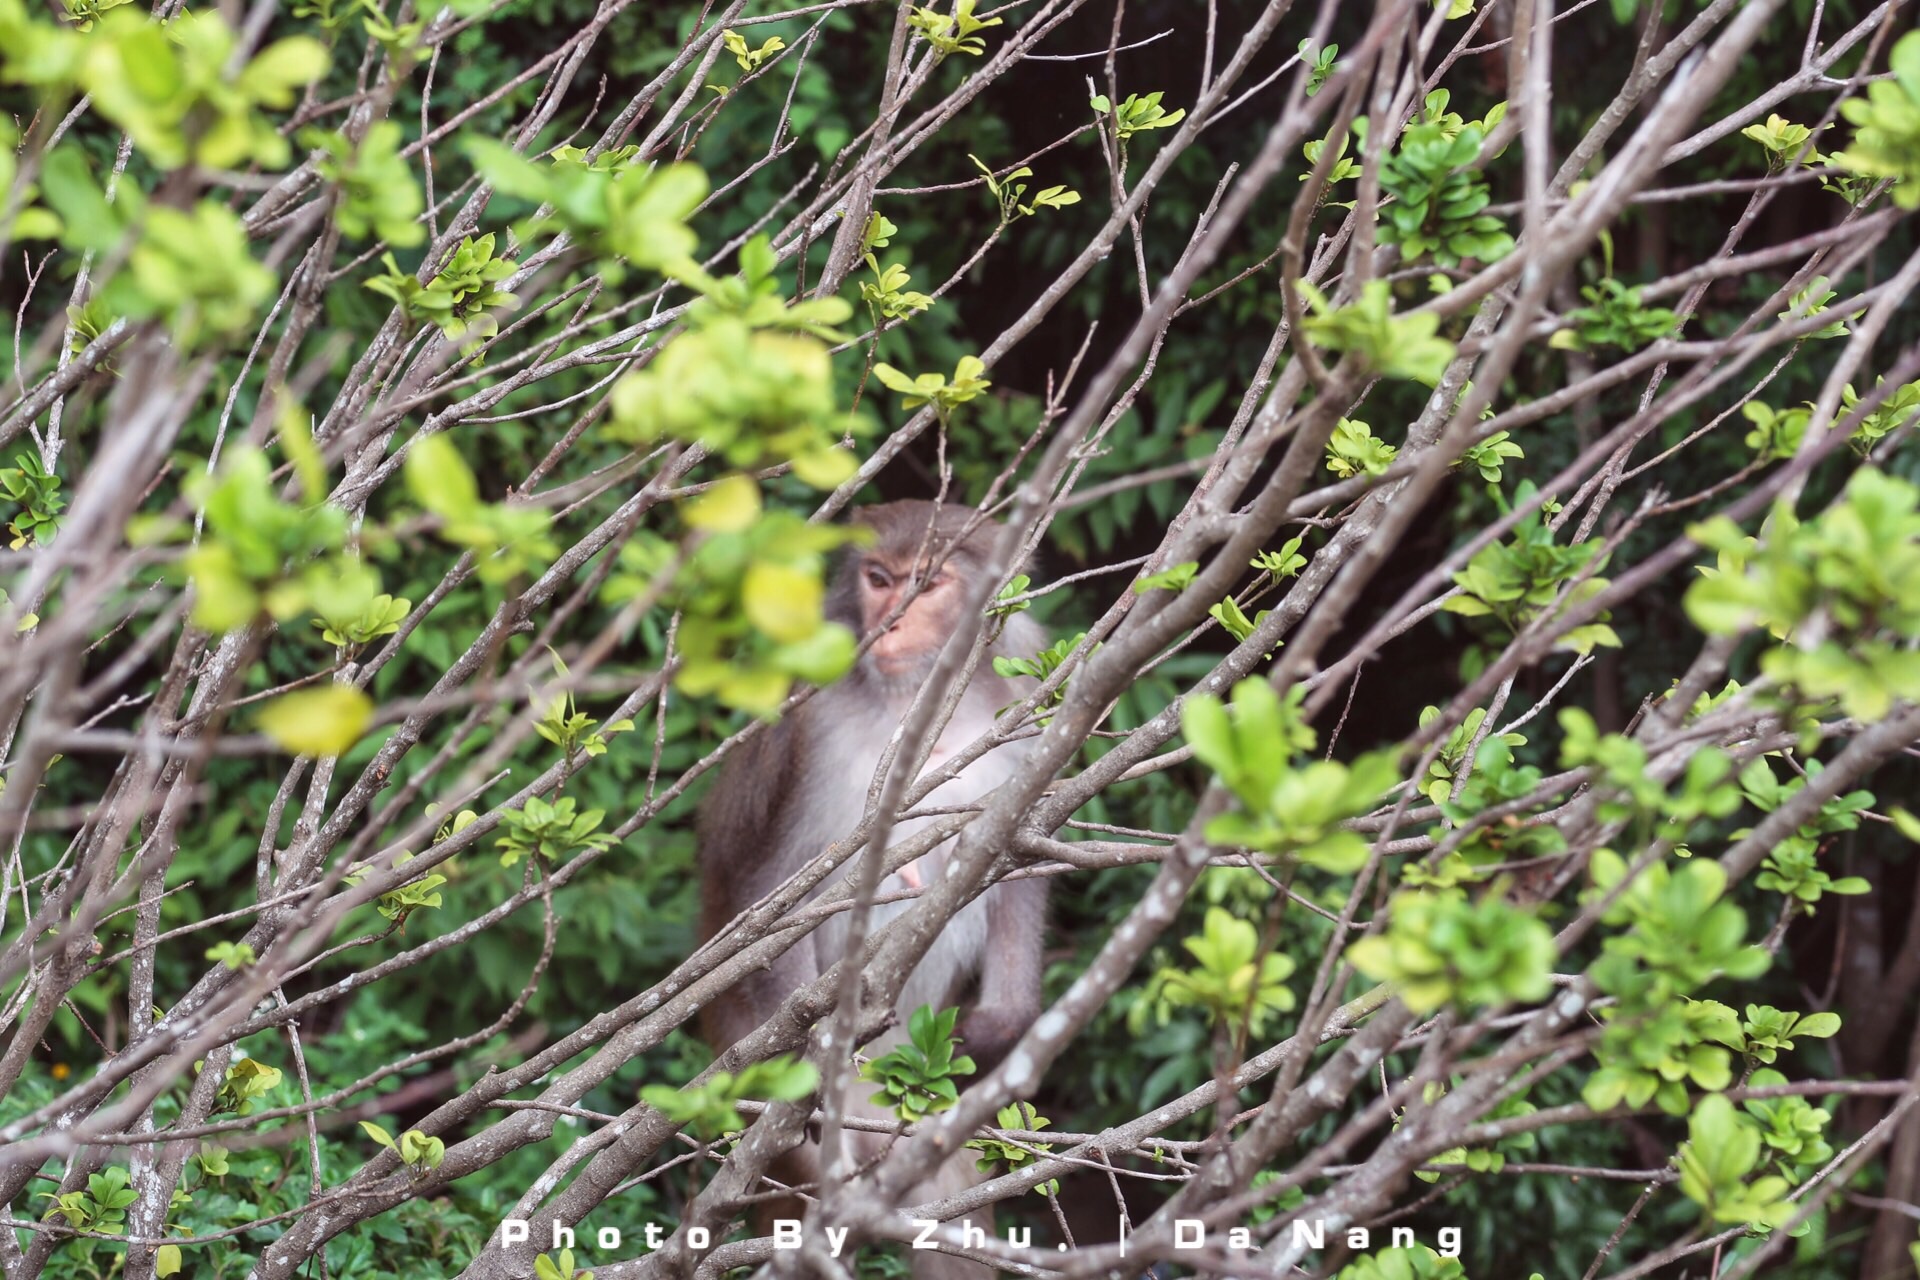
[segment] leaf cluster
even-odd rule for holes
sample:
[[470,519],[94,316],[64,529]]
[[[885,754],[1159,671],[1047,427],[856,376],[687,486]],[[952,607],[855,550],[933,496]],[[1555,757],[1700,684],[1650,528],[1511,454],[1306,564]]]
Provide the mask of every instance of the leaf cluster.
[[1760,658],[1763,673],[1815,700],[1835,699],[1847,714],[1869,721],[1884,717],[1896,698],[1920,698],[1920,655],[1911,646],[1920,636],[1920,489],[1906,481],[1866,467],[1853,475],[1840,499],[1818,519],[1801,522],[1785,504],[1775,508],[1760,539],[1749,538],[1723,516],[1688,530],[1694,541],[1719,553],[1718,566],[1688,588],[1683,602],[1694,623],[1709,634],[1736,634],[1758,625],[1783,642],[1769,646]]
[[1026,166],[1017,167],[1002,177],[996,178],[992,170],[976,156],[969,154],[969,160],[980,170],[984,181],[998,208],[1000,221],[1003,226],[1020,217],[1033,215],[1043,208],[1062,208],[1081,202],[1080,194],[1062,185],[1045,187],[1036,192],[1031,200],[1024,199],[1029,184],[1021,180],[1032,178],[1032,169]]
[[1367,753],[1350,764],[1328,760],[1294,763],[1294,752],[1312,750],[1313,734],[1300,717],[1304,689],[1295,685],[1284,698],[1262,679],[1239,682],[1232,691],[1231,713],[1218,697],[1196,693],[1182,707],[1182,730],[1197,757],[1212,769],[1241,802],[1241,809],[1214,817],[1205,828],[1209,842],[1287,856],[1336,874],[1352,873],[1366,861],[1370,842],[1344,825],[1345,820],[1370,810],[1399,778],[1392,751]]
[[65,508],[65,499],[60,493],[61,482],[58,475],[44,469],[37,454],[29,450],[16,454],[14,467],[0,467],[0,498],[17,507],[6,527],[12,538],[8,545],[13,551],[31,545],[45,545],[51,542],[58,531],[60,514]]
[[973,15],[978,0],[955,0],[952,14],[942,14],[930,6],[914,7],[908,16],[909,28],[932,47],[937,58],[944,58],[956,53],[977,57],[985,52],[985,41],[977,32],[1003,24],[1000,17],[978,18]]
[[1497,885],[1474,901],[1460,890],[1420,890],[1399,892],[1392,900],[1386,932],[1359,940],[1348,949],[1347,958],[1364,975],[1393,984],[1395,993],[1415,1014],[1428,1014],[1450,1004],[1466,1009],[1539,1001],[1550,992],[1556,950],[1551,930],[1534,913],[1508,903]]
[[1440,267],[1455,267],[1468,258],[1489,264],[1511,252],[1515,242],[1499,218],[1484,212],[1492,197],[1484,176],[1474,167],[1485,139],[1478,123],[1450,132],[1445,124],[1420,122],[1409,126],[1381,165],[1380,186],[1393,200],[1380,206],[1379,242],[1398,245],[1407,263],[1430,257]]
[[1096,115],[1110,118],[1116,139],[1123,145],[1135,134],[1175,126],[1186,115],[1185,109],[1166,110],[1161,104],[1164,91],[1154,91],[1144,95],[1132,94],[1115,106],[1106,95],[1094,95],[1089,102]]
[[774,254],[764,238],[757,237],[741,248],[738,277],[719,281],[687,263],[674,270],[703,295],[688,316],[693,327],[659,349],[645,366],[615,384],[608,436],[623,443],[647,447],[664,438],[699,444],[737,468],[757,467],[773,462],[790,463],[797,477],[818,488],[831,488],[852,475],[857,462],[840,441],[860,425],[839,408],[828,341],[842,337],[833,327],[852,314],[849,304],[833,298],[786,304],[778,295]]
[[703,1141],[712,1141],[746,1126],[737,1104],[746,1099],[794,1102],[809,1096],[818,1086],[818,1072],[811,1064],[787,1055],[778,1055],[735,1072],[716,1071],[703,1081],[680,1088],[662,1084],[643,1086],[640,1099],[691,1131]]
[[[1443,603],[1445,611],[1470,618],[1486,618],[1506,635],[1516,636],[1550,613],[1557,613],[1604,590],[1609,580],[1587,573],[1603,554],[1603,541],[1596,539],[1573,545],[1560,545],[1541,510],[1537,507],[1516,523],[1511,540],[1492,543],[1478,551],[1452,579],[1461,590]],[[1604,612],[1594,621],[1569,629],[1555,641],[1558,648],[1584,654],[1598,646],[1619,647],[1619,640]],[[1516,496],[1524,501],[1533,491],[1524,483]]]
[[1359,475],[1378,476],[1384,474],[1397,456],[1397,447],[1376,438],[1367,422],[1344,418],[1339,419],[1326,445],[1326,466],[1337,478],[1346,479]]
[[1389,283],[1376,279],[1363,284],[1359,298],[1336,309],[1311,282],[1300,280],[1296,286],[1313,313],[1301,322],[1306,336],[1319,345],[1335,351],[1355,353],[1368,368],[1384,376],[1436,384],[1455,354],[1454,343],[1436,336],[1441,317],[1430,313],[1393,314]]
[[504,810],[499,819],[504,833],[495,843],[502,851],[501,865],[510,866],[525,858],[536,855],[547,862],[556,862],[578,851],[606,849],[616,842],[613,834],[598,831],[605,815],[601,809],[593,809],[577,812],[573,797],[562,797],[550,802],[538,796],[531,796],[520,810]]
[[414,274],[400,270],[390,253],[382,256],[388,272],[365,282],[365,288],[394,300],[409,323],[431,322],[476,365],[481,364],[484,343],[498,335],[498,324],[491,312],[518,308],[518,296],[495,287],[513,276],[518,268],[515,260],[494,257],[495,237],[490,233],[479,237],[466,236],[445,266],[423,285]]
[[1678,326],[1678,317],[1672,310],[1644,304],[1639,286],[1628,286],[1609,276],[1580,289],[1588,305],[1566,313],[1569,327],[1554,333],[1550,346],[1588,351],[1611,346],[1630,353],[1671,334]]
[[[990,1173],[1003,1163],[1010,1174],[1042,1160],[1053,1151],[1050,1143],[1018,1143],[993,1137],[971,1139],[966,1145],[984,1154],[974,1162],[977,1172]],[[995,1125],[1001,1130],[1039,1131],[1051,1126],[1052,1120],[1039,1113],[1030,1102],[1020,1101],[998,1110]],[[1034,1193],[1051,1198],[1059,1193],[1058,1179],[1049,1179],[1034,1185]]]
[[824,685],[844,673],[853,662],[857,644],[851,630],[824,617],[826,553],[861,536],[847,527],[812,524],[790,511],[763,511],[758,486],[736,474],[687,505],[684,518],[697,535],[692,551],[677,564],[670,545],[659,539],[635,539],[621,553],[627,572],[610,584],[616,598],[653,590],[682,615],[679,636],[682,662],[674,677],[676,687],[693,696],[715,695],[724,703],[771,719],[797,679]]
[[1129,1024],[1137,1033],[1146,1028],[1150,1017],[1164,1024],[1176,1009],[1191,1007],[1204,1011],[1212,1023],[1227,1028],[1237,1040],[1247,1035],[1262,1036],[1275,1015],[1292,1012],[1297,999],[1285,984],[1296,968],[1296,962],[1282,951],[1262,947],[1255,926],[1216,906],[1207,911],[1202,931],[1181,943],[1197,963],[1190,967],[1162,966],[1152,976],[1145,990],[1129,1011]]
[[861,1067],[861,1077],[880,1086],[870,1100],[893,1111],[903,1121],[912,1123],[950,1108],[958,1101],[958,1078],[974,1074],[977,1067],[971,1058],[956,1052],[960,1044],[954,1033],[960,1010],[951,1008],[937,1012],[923,1004],[910,1015],[907,1041],[868,1061]]
[[1863,98],[1849,98],[1840,104],[1841,114],[1856,127],[1851,146],[1831,157],[1832,162],[1858,175],[1894,181],[1892,197],[1896,205],[1909,210],[1920,206],[1920,32],[1909,32],[1896,41],[1889,56],[1889,78],[1873,80]]

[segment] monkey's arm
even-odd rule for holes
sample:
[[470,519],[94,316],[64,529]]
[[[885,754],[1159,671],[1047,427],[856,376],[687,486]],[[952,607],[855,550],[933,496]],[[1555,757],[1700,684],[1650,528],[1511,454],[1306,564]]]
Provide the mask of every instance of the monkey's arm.
[[[697,861],[700,895],[700,936],[704,942],[723,932],[734,919],[782,883],[805,859],[794,856],[785,829],[797,782],[800,732],[791,718],[766,729],[732,753],[700,810],[697,826]],[[718,1054],[760,1026],[792,990],[817,976],[811,941],[803,938],[764,968],[752,971],[708,1003],[701,1016],[703,1036]]]
[[[696,826],[697,859],[702,893],[702,939],[710,938],[751,899],[741,902],[743,878],[753,878],[754,863],[763,859],[793,787],[797,736],[792,718],[768,726],[730,753],[699,809]],[[720,918],[714,919],[706,908],[740,902]]]
[[[1043,941],[1048,883],[1042,878],[998,882],[987,891],[988,944],[981,962],[978,1002],[964,1017],[959,1030],[966,1052],[986,1071],[999,1061],[1038,1016],[1042,1006]],[[1025,614],[1008,619],[992,652],[997,656],[1030,657],[1047,646],[1046,631]],[[992,695],[995,706],[1005,706],[1027,697],[1038,684],[1029,678],[1008,679],[986,676],[998,686]],[[1001,748],[1026,755],[1024,743]]]
[[985,1071],[1000,1060],[1041,1012],[1046,883],[1039,879],[1025,879],[997,884],[987,892],[988,945],[982,960],[978,1002],[964,1017],[959,1030],[964,1049]]

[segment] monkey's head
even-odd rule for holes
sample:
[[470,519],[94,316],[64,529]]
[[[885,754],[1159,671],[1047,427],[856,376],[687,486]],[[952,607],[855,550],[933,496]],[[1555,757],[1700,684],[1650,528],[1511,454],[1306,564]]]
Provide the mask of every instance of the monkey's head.
[[849,548],[840,564],[826,611],[863,637],[881,631],[862,661],[863,668],[889,680],[915,676],[932,663],[950,634],[958,627],[965,594],[964,583],[989,562],[995,526],[984,522],[962,540],[970,509],[911,499],[856,510],[851,521],[874,531],[870,545]]

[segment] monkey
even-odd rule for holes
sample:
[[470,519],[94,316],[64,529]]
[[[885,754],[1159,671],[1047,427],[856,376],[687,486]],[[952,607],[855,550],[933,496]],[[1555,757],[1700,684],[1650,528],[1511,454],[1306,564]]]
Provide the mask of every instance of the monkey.
[[[947,640],[960,625],[967,581],[986,570],[997,526],[984,523],[962,538],[971,511],[921,501],[901,501],[859,509],[851,520],[871,531],[871,543],[842,552],[825,599],[825,615],[873,641],[848,673],[733,752],[699,811],[696,827],[701,940],[706,941],[856,826],[863,817],[880,758]],[[899,1042],[908,1015],[923,1003],[939,1009],[959,1005],[971,988],[978,992],[958,1025],[963,1050],[985,1067],[1001,1058],[1040,1011],[1046,882],[1036,878],[994,884],[953,916],[908,976],[896,1006],[897,1026],[875,1045]],[[714,999],[701,1012],[702,1035],[718,1054],[762,1024],[793,991],[829,969],[842,956],[848,925],[844,913],[831,917],[772,963]],[[1046,644],[1041,626],[1021,613],[1010,617],[981,662],[929,756],[929,771],[980,737],[1032,683],[995,674],[991,657],[1032,655]],[[1026,767],[1030,744],[1016,741],[993,748],[927,797],[922,807],[949,808],[978,800]],[[882,880],[879,898],[939,882],[953,843],[951,839]],[[941,1253],[915,1253],[915,1277],[984,1277],[988,1269]],[[978,1181],[964,1152],[941,1170],[931,1190],[949,1195]],[[817,1180],[817,1151],[802,1146],[777,1171],[788,1182]],[[907,900],[873,907],[872,929],[913,905]],[[937,819],[905,818],[892,831],[896,842]],[[870,1155],[877,1135],[848,1133]],[[825,883],[838,884],[857,858]]]

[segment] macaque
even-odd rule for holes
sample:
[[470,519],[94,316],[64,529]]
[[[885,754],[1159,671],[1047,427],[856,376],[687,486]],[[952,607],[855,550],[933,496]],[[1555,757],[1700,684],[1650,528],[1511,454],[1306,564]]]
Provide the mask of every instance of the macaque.
[[[997,528],[984,524],[948,551],[971,512],[922,501],[901,501],[859,510],[852,518],[875,533],[871,545],[847,549],[825,602],[827,614],[865,638],[884,628],[848,674],[740,748],[728,761],[700,813],[698,831],[702,939],[711,938],[833,843],[846,837],[863,818],[879,760],[950,635],[961,626],[966,581],[985,570]],[[868,1052],[903,1040],[906,1017],[918,1006],[953,1007],[974,996],[958,1027],[964,1050],[985,1066],[1001,1058],[1040,1011],[1044,881],[1031,879],[994,884],[952,917],[910,974],[897,1004],[898,1026]],[[842,912],[709,1004],[702,1014],[703,1034],[718,1053],[766,1022],[790,993],[841,959],[848,925]],[[992,672],[992,655],[1030,655],[1045,646],[1040,627],[1022,614],[1013,616],[979,667],[926,762],[928,772],[988,731],[1000,710],[1023,696],[1025,688]],[[920,802],[920,808],[949,808],[978,800],[1025,767],[1027,743],[995,747]],[[951,852],[951,840],[883,879],[880,898],[939,882]],[[915,1276],[982,1276],[982,1267],[927,1251],[915,1254]],[[929,1192],[951,1193],[971,1183],[972,1165],[963,1154],[942,1170]],[[817,1177],[815,1151],[804,1147],[780,1174],[805,1180]],[[869,924],[875,930],[913,903],[876,905]],[[909,817],[894,825],[894,843],[938,819]],[[852,872],[857,856],[825,884],[838,885]],[[893,622],[887,622],[918,580],[919,590]],[[868,1090],[856,1084],[855,1097],[863,1103]]]

